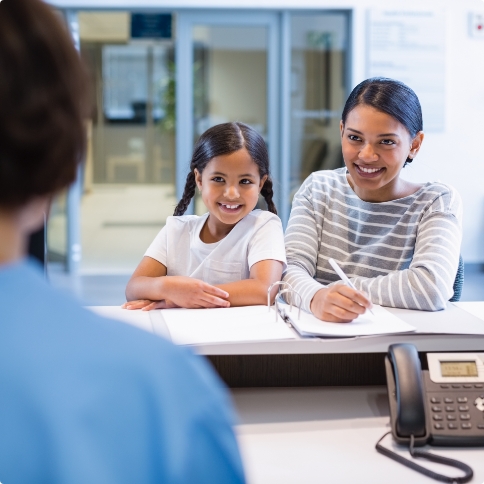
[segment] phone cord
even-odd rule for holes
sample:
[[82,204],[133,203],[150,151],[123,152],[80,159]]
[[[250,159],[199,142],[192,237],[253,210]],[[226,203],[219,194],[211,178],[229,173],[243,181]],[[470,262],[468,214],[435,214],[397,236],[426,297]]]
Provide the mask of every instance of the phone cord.
[[441,456],[436,455],[425,451],[414,448],[414,438],[413,433],[410,437],[410,444],[409,451],[412,457],[426,459],[433,462],[457,468],[463,471],[465,475],[461,477],[451,477],[440,474],[430,470],[384,447],[381,442],[390,432],[386,432],[376,444],[376,450],[380,453],[416,471],[441,482],[452,483],[467,483],[473,478],[473,469],[464,463],[456,460]]

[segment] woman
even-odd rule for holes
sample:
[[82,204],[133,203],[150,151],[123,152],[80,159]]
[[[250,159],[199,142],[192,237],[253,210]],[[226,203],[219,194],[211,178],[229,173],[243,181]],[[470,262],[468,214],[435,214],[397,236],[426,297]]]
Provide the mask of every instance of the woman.
[[29,233],[40,227],[52,196],[73,182],[85,146],[84,117],[86,103],[85,74],[68,33],[49,6],[39,0],[3,0],[0,4],[0,393],[0,478],[2,482],[63,484],[76,482],[131,483],[243,483],[244,477],[235,436],[231,427],[233,419],[228,400],[219,382],[203,361],[166,341],[127,325],[98,317],[48,285],[35,265],[24,258]]
[[[385,306],[434,311],[442,309],[453,293],[452,288],[458,265],[461,240],[461,200],[454,188],[439,182],[411,183],[401,178],[401,169],[416,157],[424,138],[420,103],[415,93],[403,83],[388,78],[372,78],[364,81],[354,88],[345,105],[340,126],[344,167],[336,170],[315,172],[308,177],[295,196],[286,235],[287,267],[284,277],[302,297],[304,308],[323,320],[339,322],[350,322],[374,303]],[[355,285],[357,291],[343,284],[327,261],[334,258]]]

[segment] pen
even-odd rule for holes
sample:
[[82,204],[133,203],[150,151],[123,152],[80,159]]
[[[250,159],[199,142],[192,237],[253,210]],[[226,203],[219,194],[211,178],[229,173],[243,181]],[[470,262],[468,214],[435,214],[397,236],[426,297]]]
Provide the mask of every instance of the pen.
[[[329,263],[338,275],[346,285],[355,290],[358,291],[351,281],[350,280],[339,266],[334,259],[330,258],[328,261]],[[372,315],[374,315],[373,311],[370,309],[368,309]]]

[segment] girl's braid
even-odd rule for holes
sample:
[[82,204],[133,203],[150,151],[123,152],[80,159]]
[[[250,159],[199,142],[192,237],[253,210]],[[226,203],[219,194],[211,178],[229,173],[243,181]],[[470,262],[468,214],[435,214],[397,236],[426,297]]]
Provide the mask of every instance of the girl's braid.
[[269,211],[277,215],[277,210],[275,205],[273,201],[273,184],[271,179],[267,178],[261,190],[261,193],[265,200],[267,204],[268,208]]
[[195,175],[192,170],[187,177],[183,195],[181,199],[177,205],[174,212],[174,216],[183,215],[187,209],[191,201],[195,194],[196,186]]

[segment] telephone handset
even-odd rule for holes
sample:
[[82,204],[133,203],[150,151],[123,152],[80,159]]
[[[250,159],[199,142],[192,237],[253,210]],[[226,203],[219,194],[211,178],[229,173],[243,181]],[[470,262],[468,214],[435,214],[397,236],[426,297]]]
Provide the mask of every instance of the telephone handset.
[[458,478],[450,478],[433,472],[392,452],[378,443],[376,450],[416,470],[436,479],[446,482],[468,482],[472,477],[472,469],[463,463],[413,448],[427,444],[445,446],[484,446],[484,353],[427,353],[423,369],[416,347],[409,344],[395,344],[390,346],[385,361],[391,424],[391,433],[398,444],[409,444],[412,457],[419,457],[459,468],[465,472],[465,476]]
[[393,436],[398,443],[404,443],[409,441],[411,434],[415,437],[416,443],[427,442],[428,438],[425,415],[424,392],[421,374],[421,366],[416,347],[408,345],[391,345],[385,362],[390,403],[390,411]]

